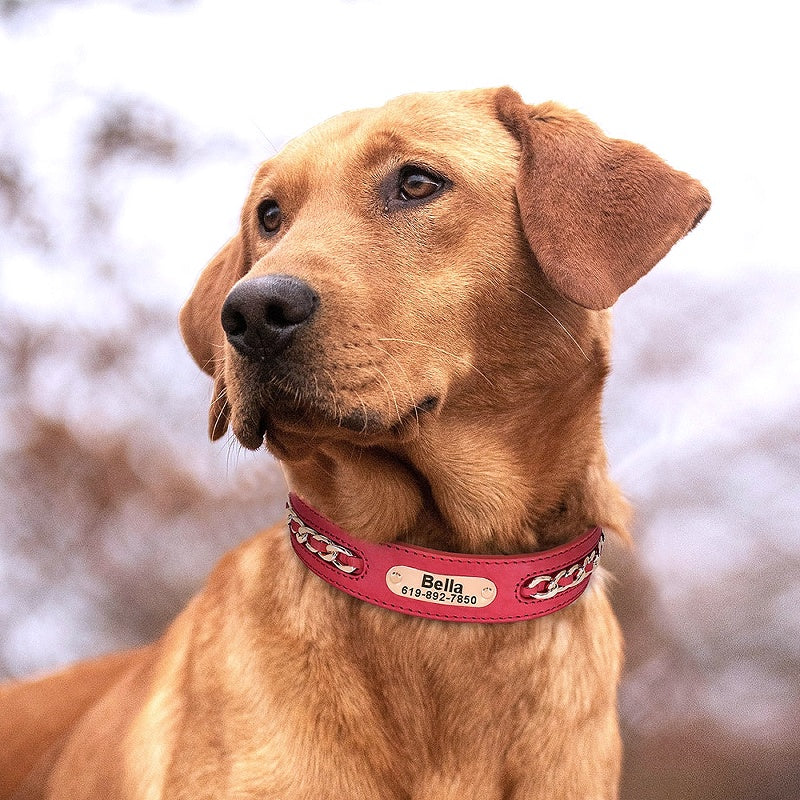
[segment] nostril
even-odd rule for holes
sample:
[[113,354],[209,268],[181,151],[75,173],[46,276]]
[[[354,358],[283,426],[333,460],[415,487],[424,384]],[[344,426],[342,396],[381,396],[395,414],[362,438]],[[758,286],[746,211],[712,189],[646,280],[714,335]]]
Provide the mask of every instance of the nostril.
[[318,296],[309,285],[296,279],[280,276],[276,281],[274,294],[266,299],[265,310],[265,316],[267,323],[279,328],[288,327],[304,323],[314,314],[318,301]]
[[301,302],[299,303],[294,303],[287,301],[267,303],[265,310],[265,318],[267,323],[278,328],[287,327],[301,323],[309,317],[313,310],[313,305]]
[[225,332],[229,336],[239,336],[244,334],[247,329],[247,323],[243,314],[237,311],[227,310],[223,310],[222,319],[222,326]]
[[266,308],[266,322],[277,327],[282,327],[289,324],[284,307],[277,303],[269,303]]

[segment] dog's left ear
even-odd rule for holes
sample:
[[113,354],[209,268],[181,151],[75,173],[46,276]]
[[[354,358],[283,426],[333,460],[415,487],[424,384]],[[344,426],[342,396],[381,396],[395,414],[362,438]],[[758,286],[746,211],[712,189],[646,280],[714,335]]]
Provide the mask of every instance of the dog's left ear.
[[503,88],[494,96],[497,116],[522,146],[516,189],[522,224],[529,245],[548,282],[565,297],[591,310],[606,308],[664,257],[673,244],[695,227],[710,206],[710,197],[702,185],[685,173],[675,170],[639,144],[606,137],[597,126],[581,114],[550,102],[528,107],[514,90]]
[[214,394],[209,415],[209,436],[213,441],[219,438],[227,431],[229,413],[224,376],[224,357],[225,337],[220,318],[222,305],[229,291],[244,272],[244,256],[241,236],[237,235],[229,241],[204,269],[191,295],[180,311],[179,318],[180,331],[190,353],[200,368],[214,378]]

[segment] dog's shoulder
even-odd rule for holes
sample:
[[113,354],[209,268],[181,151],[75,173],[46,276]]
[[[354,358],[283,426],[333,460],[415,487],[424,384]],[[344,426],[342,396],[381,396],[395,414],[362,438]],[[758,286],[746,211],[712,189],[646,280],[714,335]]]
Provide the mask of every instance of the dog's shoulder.
[[116,653],[85,661],[29,681],[8,683],[0,687],[0,740],[4,742],[0,755],[0,798],[15,796],[34,796],[32,786],[43,781],[80,719],[124,676],[140,668],[151,656],[151,648],[146,647]]

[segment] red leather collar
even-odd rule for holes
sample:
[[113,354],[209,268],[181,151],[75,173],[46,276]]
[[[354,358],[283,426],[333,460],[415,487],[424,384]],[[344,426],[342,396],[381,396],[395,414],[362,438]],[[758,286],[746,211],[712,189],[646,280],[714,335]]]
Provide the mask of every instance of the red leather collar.
[[375,544],[352,537],[291,492],[287,506],[290,539],[294,550],[305,566],[329,584],[355,597],[380,607],[415,616],[446,621],[494,623],[528,620],[553,613],[575,601],[585,590],[601,554],[605,535],[599,527],[592,528],[575,541],[539,553],[508,556],[469,555],[443,552],[397,543]]

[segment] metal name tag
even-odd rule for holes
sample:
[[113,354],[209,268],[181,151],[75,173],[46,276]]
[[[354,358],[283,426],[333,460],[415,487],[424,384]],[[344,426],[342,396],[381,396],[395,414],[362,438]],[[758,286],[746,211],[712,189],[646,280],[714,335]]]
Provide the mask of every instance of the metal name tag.
[[391,592],[399,596],[412,598],[420,601],[453,606],[485,607],[492,603],[497,595],[497,587],[491,580],[484,578],[447,575],[426,572],[412,567],[398,565],[390,568],[386,575],[386,583]]

